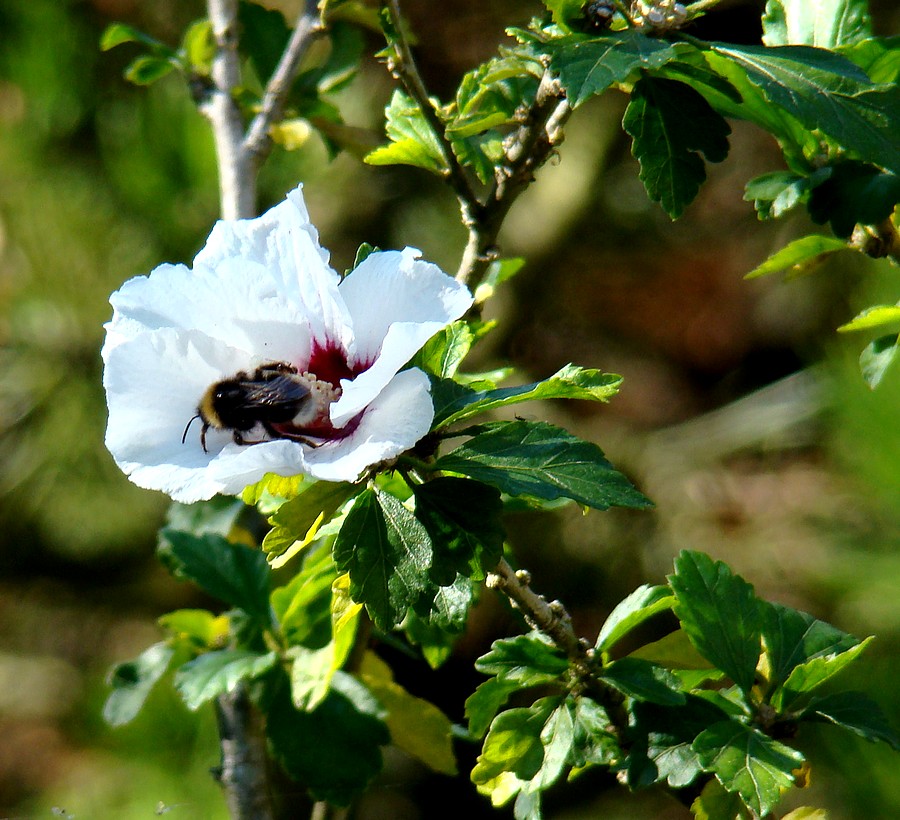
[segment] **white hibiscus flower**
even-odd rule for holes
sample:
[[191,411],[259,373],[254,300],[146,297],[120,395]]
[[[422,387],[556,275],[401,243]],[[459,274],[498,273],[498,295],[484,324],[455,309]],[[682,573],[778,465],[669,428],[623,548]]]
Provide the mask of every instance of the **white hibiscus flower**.
[[205,500],[217,493],[236,494],[268,472],[284,475],[304,474],[328,481],[355,481],[366,468],[404,453],[428,432],[433,416],[428,379],[420,369],[399,370],[439,330],[464,314],[473,301],[468,291],[412,249],[372,253],[344,280],[330,267],[298,187],[282,203],[256,219],[217,223],[192,267],[167,264],[125,283],[110,299],[114,310],[102,352],[109,416],[106,443],[120,468],[139,486],[163,491],[181,503]]

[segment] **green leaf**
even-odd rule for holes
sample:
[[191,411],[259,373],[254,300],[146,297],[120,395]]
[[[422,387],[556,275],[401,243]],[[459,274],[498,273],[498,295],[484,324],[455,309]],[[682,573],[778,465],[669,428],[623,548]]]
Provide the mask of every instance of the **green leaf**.
[[473,694],[468,697],[465,702],[465,714],[469,724],[469,732],[475,737],[482,737],[487,730],[499,710],[506,702],[511,694],[523,687],[518,682],[502,681],[498,678],[493,677],[478,686]]
[[415,697],[394,681],[389,667],[370,651],[364,658],[360,670],[361,679],[387,711],[386,721],[393,744],[437,772],[452,776],[458,772],[452,746],[452,723],[437,707],[425,700]]
[[425,527],[394,496],[377,490],[366,490],[359,497],[348,514],[334,545],[334,560],[340,571],[350,573],[350,592],[353,599],[364,604],[373,620],[380,628],[391,629],[402,621],[406,611],[431,584],[428,574],[432,560],[432,544]]
[[501,556],[505,534],[500,518],[503,509],[499,491],[482,483],[463,478],[441,477],[415,487],[416,516],[426,529],[433,543],[440,545],[440,550],[435,551],[430,577],[438,584],[445,585],[452,584],[457,573],[479,580],[496,565]]
[[481,304],[494,295],[497,287],[517,274],[525,265],[525,259],[518,257],[514,258],[493,260],[489,265],[485,276],[476,289],[474,295],[476,303]]
[[713,679],[724,674],[717,671],[712,664],[698,652],[683,629],[678,629],[656,641],[645,644],[628,655],[630,657],[648,660],[674,671],[682,682],[682,689],[690,689],[690,686],[685,686],[685,680],[692,677],[676,673],[690,671],[698,673],[701,679]]
[[806,46],[780,46],[772,48],[715,44],[706,56],[710,66],[736,84],[749,108],[758,110],[760,104],[753,101],[722,63],[727,61],[740,68],[768,102],[795,118],[808,130],[818,130],[834,139],[842,146],[864,160],[900,174],[900,153],[896,149],[896,134],[900,128],[900,89],[892,86],[874,86],[858,67],[835,53]]
[[276,568],[280,567],[307,547],[316,539],[320,527],[333,518],[346,502],[361,490],[360,486],[342,482],[321,481],[310,485],[297,495],[282,504],[269,520],[272,527],[263,540],[262,547],[270,564]]
[[760,608],[762,619],[762,635],[765,648],[770,689],[783,684],[796,667],[810,660],[843,652],[856,646],[859,642],[855,637],[806,613],[775,603],[760,601]]
[[767,173],[753,179],[746,184],[743,199],[747,201],[752,201],[760,219],[765,220],[781,217],[799,204],[807,200],[811,189],[826,179],[831,173],[831,168],[821,168],[809,175],[799,175],[789,171],[779,171]]
[[838,651],[824,656],[815,657],[794,667],[781,689],[777,690],[772,698],[772,705],[782,713],[795,705],[798,701],[848,666],[863,652],[873,638],[869,637],[851,648]]
[[483,412],[531,400],[550,399],[575,399],[606,402],[617,393],[622,381],[622,377],[592,369],[585,369],[569,363],[545,380],[521,386],[479,391],[457,388],[449,401],[441,404],[435,401],[436,413],[434,427],[438,428],[462,421]]
[[240,0],[238,7],[238,21],[241,29],[240,48],[248,57],[261,84],[265,85],[271,77],[290,38],[291,32],[282,13],[275,9],[266,8],[257,3],[246,0]]
[[560,702],[560,698],[542,698],[530,707],[510,709],[497,716],[492,723],[484,742],[482,751],[471,774],[472,781],[479,785],[488,783],[508,771],[521,780],[529,780],[539,772],[544,762],[544,745],[540,737],[545,724]]
[[245,508],[241,500],[228,496],[217,496],[207,501],[190,504],[172,503],[166,512],[165,526],[170,529],[189,533],[196,536],[216,534],[227,538],[238,524],[239,519]]
[[573,740],[570,753],[570,762],[575,767],[581,768],[591,765],[612,766],[623,757],[612,723],[605,709],[590,698],[581,696],[574,699],[573,726]]
[[345,673],[339,671],[334,677],[331,690],[319,706],[311,712],[297,711],[291,701],[287,677],[279,671],[268,678],[260,704],[266,716],[267,736],[274,755],[289,775],[308,788],[314,799],[327,801],[337,806],[347,806],[364,791],[381,770],[382,762],[380,747],[390,742],[390,736],[381,716],[383,711],[364,686]]
[[744,804],[739,794],[726,791],[718,781],[714,778],[709,780],[703,788],[700,794],[691,805],[691,811],[695,820],[752,820],[751,815]]
[[702,772],[697,754],[691,748],[692,743],[699,734],[726,717],[722,710],[698,697],[688,695],[682,706],[666,707],[647,702],[632,703],[632,724],[629,728],[629,753],[627,780],[630,789],[642,788],[660,782],[667,782],[672,788],[682,788],[693,782]]
[[413,358],[411,364],[437,377],[447,379],[453,377],[473,344],[474,336],[468,324],[462,320],[449,325],[433,336]]
[[583,9],[584,5],[583,0],[543,0],[543,5],[551,11],[551,17],[553,22],[568,30],[568,25],[584,18],[584,14]]
[[602,510],[612,506],[643,508],[651,506],[651,502],[635,489],[627,479],[610,465],[596,445],[581,440],[559,428],[543,422],[514,421],[483,425],[478,434],[455,450],[437,460],[435,469],[460,473],[492,485],[511,495],[526,495],[549,500],[569,498],[579,503]]
[[623,128],[633,139],[632,152],[640,164],[640,177],[651,200],[658,202],[672,219],[677,219],[695,197],[706,176],[701,153],[711,162],[720,162],[727,156],[730,127],[700,94],[688,85],[672,80],[644,76],[635,84],[623,121]]
[[149,85],[167,75],[178,66],[169,58],[144,55],[134,59],[126,68],[124,74],[125,79],[137,85]]
[[219,695],[233,691],[241,681],[257,678],[273,667],[279,659],[274,651],[263,654],[243,649],[224,649],[203,654],[181,666],[175,674],[174,685],[190,710],[195,711],[204,703]]
[[261,480],[245,488],[241,495],[242,502],[249,506],[254,506],[266,501],[277,501],[276,508],[284,501],[292,498],[312,484],[315,480],[303,475],[285,477],[268,472]]
[[453,631],[441,628],[431,621],[431,617],[420,617],[411,609],[402,625],[409,641],[420,647],[423,657],[432,669],[436,669],[443,665],[452,655],[453,645],[458,637],[458,631]]
[[900,321],[900,305],[880,305],[870,307],[864,310],[851,321],[837,328],[838,332],[844,332],[877,329],[892,325]]
[[495,675],[500,682],[514,684],[520,688],[545,684],[554,682],[568,670],[568,660],[549,638],[538,632],[532,632],[526,635],[519,635],[513,638],[496,640],[492,643],[491,650],[476,661],[475,668],[484,674]]
[[538,82],[540,70],[536,62],[526,61],[513,53],[500,58],[495,58],[467,73],[463,78],[457,90],[455,116],[447,123],[447,132],[453,139],[475,136],[489,129],[515,122],[517,113],[524,100],[533,98]]
[[110,672],[108,683],[112,688],[103,708],[103,717],[110,726],[119,726],[129,722],[138,714],[153,687],[167,671],[175,653],[175,649],[163,641],[151,646],[134,660],[116,665]]
[[715,562],[708,556],[700,552],[682,551],[675,562],[675,574],[668,578],[676,598],[674,610],[688,635],[701,654],[722,670],[746,693],[754,684],[755,672],[761,649],[761,619],[759,605],[752,586],[721,562]]
[[390,140],[388,145],[377,148],[365,156],[365,162],[372,165],[408,164],[441,174],[446,169],[441,146],[417,104],[408,96],[398,89],[394,93],[385,113],[387,118],[386,133]]
[[591,96],[602,93],[614,84],[623,82],[636,75],[639,69],[649,70],[657,68],[676,57],[678,53],[675,47],[663,40],[646,36],[632,29],[622,32],[613,33],[597,38],[586,38],[577,34],[548,43],[546,48],[550,56],[550,68],[557,74],[573,107],[577,107]]
[[796,275],[804,272],[814,265],[819,263],[827,256],[838,251],[850,249],[845,241],[837,238],[820,235],[810,235],[793,241],[770,257],[764,262],[746,274],[745,278],[750,279],[789,269]]
[[863,40],[848,46],[839,47],[837,51],[850,60],[864,71],[873,83],[880,84],[889,84],[898,82],[900,78],[900,36],[874,38]]
[[216,51],[216,46],[211,24],[207,18],[196,21],[189,26],[182,39],[182,48],[187,60],[188,67],[196,73],[205,76],[209,76]]
[[160,532],[159,558],[177,578],[192,581],[213,597],[242,609],[263,625],[269,624],[271,618],[269,599],[270,571],[264,555],[260,551],[228,541],[220,536],[209,534],[199,537],[164,527]]
[[573,753],[574,735],[574,701],[568,697],[550,713],[541,731],[540,737],[544,750],[543,762],[539,771],[532,780],[529,792],[545,790],[558,780]]
[[860,355],[860,366],[863,378],[871,389],[875,389],[879,385],[887,370],[897,356],[900,346],[900,337],[896,334],[889,334],[876,339],[867,346]]
[[610,648],[633,629],[654,615],[671,608],[673,601],[669,588],[662,586],[641,585],[614,608],[602,626],[595,645],[596,649],[602,652],[608,652]]
[[157,619],[158,624],[171,635],[178,644],[185,645],[189,650],[200,651],[222,648],[229,636],[229,618],[225,615],[217,616],[207,610],[195,609],[183,609],[168,613]]
[[900,751],[900,739],[891,727],[877,703],[862,692],[846,691],[814,699],[800,715],[800,720],[827,722],[848,730],[870,741],[885,741],[896,751]]
[[148,47],[156,54],[160,56],[175,56],[175,52],[160,41],[129,25],[117,22],[109,24],[101,36],[100,45],[101,50],[107,51],[121,44],[132,42],[139,43]]
[[808,207],[811,218],[819,224],[829,223],[837,236],[849,239],[856,224],[875,225],[889,218],[900,199],[900,176],[883,172],[877,168],[860,162],[845,161],[831,167],[831,173],[827,179],[813,189],[810,195]]
[[430,624],[448,632],[459,634],[465,629],[469,613],[475,597],[475,588],[471,580],[464,575],[458,573],[453,581],[444,585],[428,587],[414,605],[416,613],[427,620]]
[[273,590],[271,596],[271,606],[282,634],[290,645],[302,645],[310,649],[317,649],[327,645],[332,636],[332,624],[333,586],[337,577],[337,572],[328,549],[322,548],[306,558],[302,569],[286,584]]
[[768,737],[757,730],[733,720],[725,720],[712,726],[697,737],[692,746],[706,770],[713,772],[727,791],[738,793],[749,808],[761,817],[768,814],[780,800],[781,794],[793,784],[792,772],[800,767],[805,760],[801,753]]
[[300,646],[291,647],[288,654],[292,661],[290,674],[291,686],[291,698],[296,708],[305,711],[313,711],[327,696],[336,668],[334,662],[334,645],[330,643],[323,647],[313,650]]
[[828,49],[841,45],[853,43],[871,36],[871,25],[865,0],[818,0],[814,3],[804,0],[768,0],[763,18],[763,41],[768,47],[793,44],[815,46]]
[[626,657],[606,665],[600,676],[603,680],[621,692],[637,700],[655,703],[666,706],[682,705],[685,701],[685,695],[679,689],[679,681],[671,672],[656,664],[638,658]]

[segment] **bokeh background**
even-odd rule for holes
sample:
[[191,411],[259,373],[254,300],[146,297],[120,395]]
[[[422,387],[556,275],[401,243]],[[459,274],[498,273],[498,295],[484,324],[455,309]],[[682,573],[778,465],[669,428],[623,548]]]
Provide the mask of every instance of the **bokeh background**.
[[[741,195],[744,181],[782,165],[771,137],[735,122],[730,159],[709,169],[709,182],[683,218],[674,224],[645,195],[619,124],[626,99],[613,92],[577,111],[561,151],[512,211],[502,241],[504,253],[525,255],[529,266],[497,296],[489,311],[501,324],[477,353],[475,365],[515,364],[523,380],[544,377],[569,361],[625,375],[623,392],[607,407],[566,404],[524,408],[598,442],[658,505],[652,513],[518,514],[506,522],[520,563],[533,571],[535,589],[567,602],[579,632],[592,637],[613,605],[639,583],[660,582],[680,548],[701,549],[728,562],[768,597],[809,611],[859,636],[879,636],[861,664],[839,684],[866,689],[900,725],[900,370],[871,393],[857,374],[856,358],[866,339],[837,337],[834,328],[872,300],[897,300],[898,269],[843,253],[809,277],[747,282],[741,277],[773,251],[810,229],[804,217],[761,224]],[[127,21],[172,44],[205,9],[197,0],[0,0],[0,817],[224,819],[225,812],[208,770],[218,762],[212,715],[189,713],[163,685],[133,725],[111,731],[100,718],[107,669],[159,639],[155,618],[174,608],[206,604],[193,589],[170,578],[154,559],[155,533],[168,507],[165,497],[134,488],[118,473],[102,444],[105,414],[98,353],[111,290],[162,261],[190,261],[218,214],[215,169],[210,132],[175,75],[143,90],[120,77],[134,50],[98,51],[99,35],[111,21]],[[346,154],[331,162],[315,138],[298,152],[276,152],[263,170],[260,207],[269,206],[302,179],[312,216],[338,270],[348,266],[362,240],[384,247],[416,246],[449,271],[455,271],[464,238],[451,194],[416,169],[368,167]],[[464,71],[493,54],[507,24],[525,22],[539,7],[528,0],[404,0],[419,37],[421,66],[432,91],[446,99]],[[833,730],[801,737],[814,762],[811,787],[792,802],[827,807],[835,820],[900,817],[900,760],[888,750]],[[388,752],[386,773],[357,810],[358,818],[428,818],[438,813],[497,816],[465,780],[474,751],[461,745],[462,778],[434,778],[398,753]],[[470,666],[493,638],[519,629],[516,617],[487,595],[449,665],[436,672],[394,656],[402,682],[461,722],[463,701],[480,679]],[[597,775],[550,796],[550,818],[683,818],[686,811],[660,795],[624,796],[611,779]],[[348,122],[375,129],[391,87],[383,67],[372,61],[338,100]],[[758,42],[761,3],[726,0],[697,33],[734,42]],[[872,3],[877,33],[900,31],[900,12],[893,0]]]

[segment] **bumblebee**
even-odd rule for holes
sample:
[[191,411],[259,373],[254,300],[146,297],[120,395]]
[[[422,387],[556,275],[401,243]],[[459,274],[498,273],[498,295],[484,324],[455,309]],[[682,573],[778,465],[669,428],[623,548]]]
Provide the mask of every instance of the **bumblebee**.
[[251,373],[240,371],[232,377],[213,384],[201,398],[196,413],[186,425],[182,438],[184,444],[191,424],[198,418],[202,421],[200,439],[204,452],[208,452],[206,444],[206,435],[209,429],[231,430],[234,442],[240,445],[247,445],[261,442],[247,440],[244,436],[259,425],[273,438],[290,438],[307,442],[306,437],[292,433],[314,417],[316,410],[309,385],[293,366],[283,363],[264,364]]

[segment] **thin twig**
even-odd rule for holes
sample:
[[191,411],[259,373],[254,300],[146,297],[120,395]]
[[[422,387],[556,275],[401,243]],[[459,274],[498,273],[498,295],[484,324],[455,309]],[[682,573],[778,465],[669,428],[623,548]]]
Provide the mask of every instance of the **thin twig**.
[[266,87],[259,110],[248,128],[243,148],[256,170],[271,150],[273,142],[269,132],[272,125],[281,119],[289,92],[303,58],[324,28],[316,0],[306,0],[304,8],[296,22],[290,39],[281,58]]
[[399,0],[385,0],[385,4],[395,35],[393,43],[394,56],[387,66],[417,104],[436,138],[447,170],[448,178],[463,207],[477,204],[477,199],[468,176],[456,157],[442,120],[429,94],[419,71],[406,36],[399,5]]
[[259,718],[251,703],[243,685],[239,685],[233,692],[219,696],[215,702],[221,752],[221,766],[216,772],[216,776],[224,790],[226,802],[232,820],[270,820],[274,817],[266,774],[266,759]]
[[534,175],[563,140],[562,128],[571,113],[571,107],[560,85],[549,72],[545,72],[541,80],[533,103],[524,122],[508,141],[505,164],[497,170],[492,188],[484,205],[472,211],[467,222],[469,238],[455,279],[474,290],[483,278],[490,263],[496,255],[496,240],[503,222],[516,199],[534,179]]
[[207,0],[208,13],[216,46],[216,51],[211,72],[213,87],[201,109],[211,123],[215,144],[219,173],[221,214],[224,219],[251,218],[255,213],[256,178],[247,153],[243,148],[243,125],[239,108],[233,96],[233,90],[240,85],[240,66],[238,53],[237,14],[238,0]]

